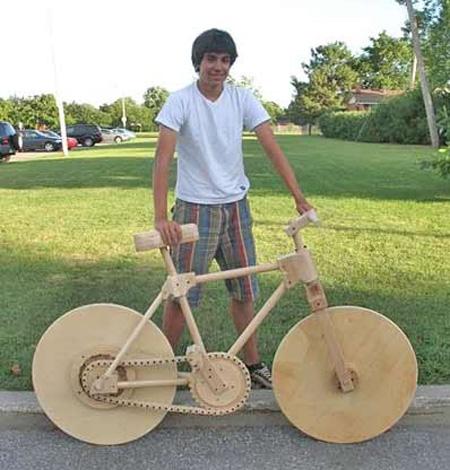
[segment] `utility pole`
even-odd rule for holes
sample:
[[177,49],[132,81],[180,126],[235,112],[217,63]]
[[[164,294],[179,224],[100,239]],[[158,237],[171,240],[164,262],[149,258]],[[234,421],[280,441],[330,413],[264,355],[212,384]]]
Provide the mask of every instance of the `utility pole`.
[[413,41],[413,46],[419,72],[421,86],[426,112],[427,119],[432,147],[437,148],[439,147],[439,139],[436,124],[432,98],[425,70],[423,58],[421,51],[420,41],[415,14],[413,9],[412,0],[406,0],[406,5],[410,22]]

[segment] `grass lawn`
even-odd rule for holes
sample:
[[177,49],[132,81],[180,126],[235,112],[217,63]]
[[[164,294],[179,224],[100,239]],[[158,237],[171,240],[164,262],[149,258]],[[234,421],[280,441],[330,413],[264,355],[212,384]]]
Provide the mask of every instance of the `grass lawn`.
[[[56,154],[0,165],[0,286],[0,389],[31,389],[30,369],[34,348],[46,328],[63,313],[78,306],[101,302],[118,303],[144,312],[161,286],[165,276],[159,252],[134,253],[133,233],[151,229],[153,219],[150,180],[157,136],[153,135],[116,146],[100,146],[87,150],[75,150],[68,159]],[[423,147],[365,144],[283,134],[279,139],[309,199],[317,208],[323,224],[305,231],[305,240],[314,254],[330,305],[360,305],[383,313],[397,323],[408,335],[418,356],[421,384],[450,383],[450,183],[420,169],[415,160],[431,151]],[[246,136],[244,144],[247,172],[252,184],[251,201],[259,262],[267,262],[292,251],[290,241],[282,230],[286,221],[295,215],[293,203],[253,136]],[[219,350],[231,344],[235,334],[228,312],[228,302],[223,282],[206,285],[203,305],[195,312],[209,350]],[[296,322],[308,314],[303,288],[290,290],[259,330],[260,349],[264,360],[270,363],[281,339]],[[261,293],[260,306],[279,282],[279,273],[260,275]],[[185,336],[178,352],[182,354],[189,341]],[[18,375],[11,373],[13,365],[21,367]],[[161,308],[155,316],[156,324],[161,322]]]

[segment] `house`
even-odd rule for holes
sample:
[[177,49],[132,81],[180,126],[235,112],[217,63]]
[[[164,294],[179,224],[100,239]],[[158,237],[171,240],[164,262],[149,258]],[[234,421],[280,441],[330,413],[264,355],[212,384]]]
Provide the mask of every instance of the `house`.
[[373,107],[379,104],[383,99],[395,96],[404,92],[401,90],[380,90],[364,89],[359,85],[351,93],[345,104],[345,109],[348,111],[364,111],[369,110]]

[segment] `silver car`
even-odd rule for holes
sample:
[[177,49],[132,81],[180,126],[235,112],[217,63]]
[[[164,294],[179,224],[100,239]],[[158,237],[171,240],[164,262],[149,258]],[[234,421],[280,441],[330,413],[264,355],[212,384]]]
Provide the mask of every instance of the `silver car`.
[[105,129],[101,129],[103,139],[103,143],[114,143],[118,144],[125,140],[129,140],[125,138],[124,139],[123,135],[117,132],[113,129]]
[[123,138],[123,140],[127,140],[131,139],[136,138],[136,134],[133,132],[126,129],[120,128],[116,128],[111,130],[120,134]]

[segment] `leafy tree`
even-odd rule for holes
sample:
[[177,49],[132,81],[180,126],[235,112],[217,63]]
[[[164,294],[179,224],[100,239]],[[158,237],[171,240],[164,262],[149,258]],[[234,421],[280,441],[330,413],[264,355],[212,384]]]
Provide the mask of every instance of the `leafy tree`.
[[384,31],[376,38],[370,37],[371,45],[364,48],[361,56],[357,59],[356,64],[361,77],[362,88],[381,89],[406,89],[409,84],[411,71],[412,57],[412,49],[411,42],[404,38],[395,38],[390,36]]
[[264,107],[270,116],[271,118],[271,122],[274,123],[278,122],[279,118],[284,117],[285,113],[284,109],[276,103],[272,101],[266,101],[262,103]]
[[261,92],[254,83],[253,77],[241,76],[238,80],[231,76],[230,75],[227,79],[227,83],[231,84],[237,87],[245,88],[251,91],[253,94],[261,103],[267,111],[270,116],[272,123],[276,123],[280,117],[285,116],[285,111],[276,103],[272,101],[265,101]]
[[[426,70],[432,89],[450,85],[450,0],[424,0],[420,3],[414,0],[415,13]],[[408,20],[403,30],[406,38],[411,38],[411,25]],[[406,0],[396,0],[398,4],[406,5]]]
[[68,104],[64,104],[65,111],[66,117],[66,123],[69,124],[83,123],[96,124],[100,126],[107,126],[111,125],[111,118],[108,113],[106,113],[89,104],[80,104],[73,102]]
[[24,98],[15,96],[3,101],[3,103],[0,107],[0,113],[7,113],[7,119],[16,125],[21,121],[25,128],[36,128],[42,126],[52,127],[58,124],[58,112],[54,96],[50,94],[42,94]]
[[291,83],[295,90],[295,97],[291,102],[287,110],[287,115],[292,122],[299,125],[309,125],[309,130],[311,133],[311,126],[315,123],[322,112],[320,106],[316,103],[308,96],[309,88],[309,83],[300,81],[293,77],[292,76]]
[[[125,100],[125,108],[128,126],[137,127],[140,129],[151,129],[153,116],[152,111],[146,106],[137,104],[132,98],[127,97]],[[103,105],[99,108],[111,117],[111,125],[116,126],[122,126],[122,99],[118,99],[109,105]]]
[[0,120],[4,120],[9,121],[11,120],[10,115],[12,107],[11,104],[10,100],[7,100],[0,98]]
[[151,87],[147,89],[143,96],[144,100],[144,106],[151,110],[153,117],[157,115],[165,103],[170,93],[165,89],[156,85],[155,87]]
[[429,0],[426,5],[429,11],[430,22],[428,28],[428,34],[424,44],[424,49],[425,63],[428,70],[432,88],[442,87],[450,85],[450,0]]
[[292,117],[296,117],[294,122],[314,124],[322,113],[342,109],[345,98],[358,81],[359,76],[355,69],[355,59],[345,44],[341,42],[330,43],[311,50],[311,59],[309,63],[302,63],[302,67],[309,80],[308,82],[303,82],[292,76],[291,83],[295,89],[295,96],[288,109],[288,114]]

